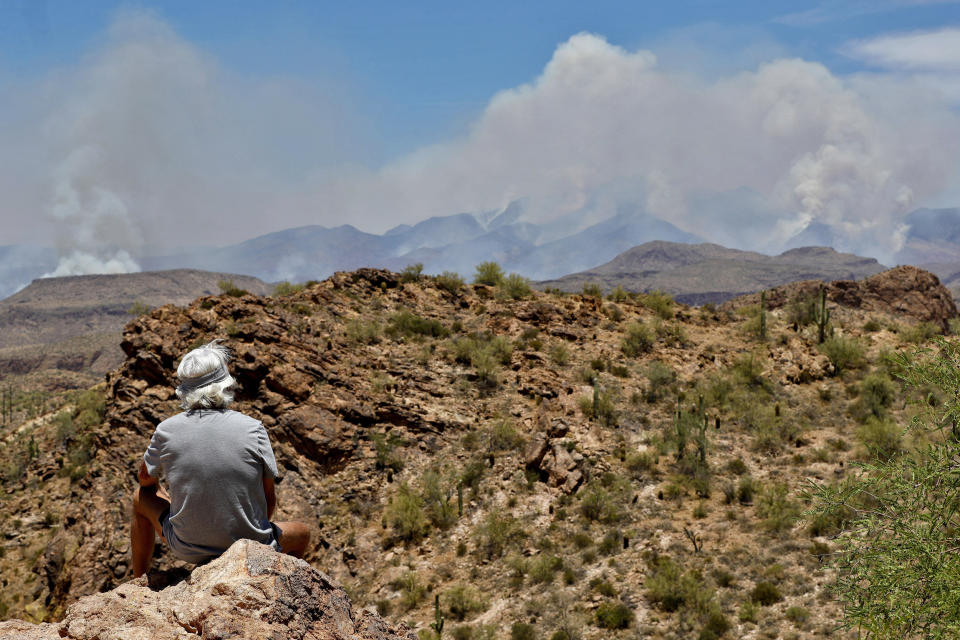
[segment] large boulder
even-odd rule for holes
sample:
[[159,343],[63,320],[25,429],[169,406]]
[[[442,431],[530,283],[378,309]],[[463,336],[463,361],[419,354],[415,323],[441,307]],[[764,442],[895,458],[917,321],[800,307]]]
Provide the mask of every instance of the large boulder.
[[0,638],[12,640],[42,640],[62,638],[81,640],[183,640],[191,638],[255,638],[321,640],[415,640],[415,635],[404,625],[391,625],[369,610],[354,610],[344,590],[328,577],[305,562],[251,541],[240,540],[219,558],[194,570],[186,580],[159,590],[152,589],[147,577],[132,580],[108,592],[84,597],[71,606],[62,622],[34,625],[17,620],[0,622]]

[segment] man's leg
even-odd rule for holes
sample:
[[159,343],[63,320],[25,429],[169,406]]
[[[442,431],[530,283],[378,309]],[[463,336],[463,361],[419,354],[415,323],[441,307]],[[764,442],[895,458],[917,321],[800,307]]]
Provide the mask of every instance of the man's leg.
[[150,565],[155,545],[156,535],[163,535],[159,520],[164,511],[168,509],[170,505],[167,494],[155,485],[148,487],[138,487],[133,494],[133,515],[131,525],[131,538],[132,568],[134,577],[138,577],[146,573]]
[[308,547],[310,539],[310,528],[305,524],[300,522],[290,521],[276,522],[275,524],[281,531],[279,542],[283,552],[298,558],[302,557]]

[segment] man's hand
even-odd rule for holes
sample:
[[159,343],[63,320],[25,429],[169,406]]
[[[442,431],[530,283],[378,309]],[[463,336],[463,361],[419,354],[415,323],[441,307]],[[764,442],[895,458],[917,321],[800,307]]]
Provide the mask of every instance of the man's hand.
[[158,479],[149,475],[145,461],[141,458],[138,473],[138,482],[141,487],[156,487],[158,484]]
[[266,476],[263,476],[263,485],[267,506],[267,513],[268,519],[272,518],[274,512],[276,507],[276,496],[274,479]]

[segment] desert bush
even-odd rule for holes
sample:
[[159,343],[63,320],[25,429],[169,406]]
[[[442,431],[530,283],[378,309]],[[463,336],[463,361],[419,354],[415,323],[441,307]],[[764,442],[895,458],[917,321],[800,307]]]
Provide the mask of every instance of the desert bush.
[[375,456],[375,464],[377,469],[389,469],[395,471],[399,471],[403,469],[404,465],[405,453],[398,449],[405,444],[404,440],[395,433],[373,433],[370,437],[374,448]]
[[440,529],[447,529],[457,521],[457,507],[452,499],[453,491],[453,483],[434,470],[428,470],[421,478],[420,482],[422,499],[431,525]]
[[611,392],[597,388],[592,395],[581,396],[578,400],[578,406],[585,417],[589,419],[594,420],[607,427],[611,427],[616,425],[618,421],[618,413],[613,395]]
[[597,521],[609,524],[619,522],[624,516],[624,506],[629,496],[630,489],[629,482],[612,474],[608,473],[600,478],[593,478],[580,493],[580,511],[584,518],[590,521]]
[[556,343],[549,349],[549,354],[554,363],[563,366],[569,363],[570,359],[570,353],[568,348],[562,343]]
[[755,496],[761,488],[760,483],[749,476],[743,476],[737,484],[736,497],[738,502],[745,505],[752,504]]
[[645,369],[644,373],[648,381],[648,387],[645,395],[648,402],[655,402],[665,395],[666,392],[670,390],[676,378],[676,373],[672,368],[659,360],[656,360],[649,363]]
[[476,529],[477,548],[483,557],[489,559],[501,557],[507,547],[522,539],[525,535],[518,521],[510,515],[505,515],[496,510],[491,510]]
[[649,449],[628,455],[625,460],[625,466],[633,478],[639,479],[655,471],[656,471],[659,460],[659,455],[655,449]]
[[291,295],[304,289],[304,284],[293,284],[285,280],[275,285],[273,289],[273,295],[279,297]]
[[879,331],[882,327],[881,323],[875,318],[870,317],[864,324],[863,327],[863,331],[871,333]]
[[595,577],[590,580],[589,584],[590,588],[599,594],[606,597],[613,598],[618,596],[618,591],[611,583],[599,577]]
[[498,263],[491,261],[487,261],[477,264],[473,282],[477,284],[492,286],[500,285],[504,279],[504,272]]
[[503,278],[499,286],[500,293],[503,297],[516,300],[525,298],[530,296],[532,292],[529,279],[515,273],[512,273]]
[[759,494],[756,504],[756,515],[762,519],[761,525],[767,531],[777,533],[790,529],[798,519],[801,511],[799,505],[789,497],[788,487],[782,483],[775,483],[766,486]]
[[440,289],[457,296],[462,291],[465,286],[465,281],[458,273],[450,271],[445,271],[441,274],[434,277],[436,284]]
[[517,622],[511,625],[510,640],[535,640],[536,634],[534,626],[528,623]]
[[942,333],[939,327],[930,322],[921,322],[916,324],[907,326],[899,331],[899,337],[906,342],[919,345],[928,342],[935,337]]
[[474,587],[460,583],[447,590],[445,594],[445,600],[449,613],[455,620],[462,621],[473,614],[486,610],[487,604],[476,589]]
[[417,607],[423,600],[426,593],[426,589],[419,579],[415,572],[408,571],[399,578],[390,583],[390,587],[400,592],[400,606],[404,611],[408,611]]
[[681,323],[671,323],[665,322],[658,318],[656,319],[654,329],[657,336],[666,346],[679,347],[683,347],[688,345],[689,341]]
[[652,350],[654,342],[653,335],[647,326],[639,321],[626,326],[626,334],[621,343],[621,349],[624,354],[629,357],[636,357]]
[[757,388],[765,388],[767,384],[766,380],[763,376],[763,372],[765,364],[765,357],[751,352],[743,354],[736,359],[732,367],[732,371],[738,382],[748,387]]
[[381,339],[381,329],[379,324],[375,321],[350,320],[345,327],[345,332],[348,339],[353,342],[367,345],[379,343]]
[[902,451],[902,440],[903,428],[890,420],[872,416],[867,418],[866,422],[857,429],[856,434],[858,439],[873,456],[882,460],[888,460]]
[[610,304],[605,306],[604,311],[607,316],[612,322],[617,323],[621,322],[624,319],[625,315],[622,309],[618,305],[614,304]]
[[218,282],[218,286],[222,293],[232,297],[236,297],[238,298],[249,294],[249,291],[238,287],[230,280],[225,279]]
[[391,316],[388,326],[385,331],[391,338],[419,336],[440,338],[450,336],[450,330],[437,320],[424,318],[408,311],[402,311]]
[[861,367],[865,362],[864,349],[857,339],[841,336],[830,336],[819,348],[829,359],[833,368],[833,374],[837,375],[848,369],[855,369]]
[[585,297],[589,297],[594,298],[599,300],[603,298],[603,290],[601,285],[594,283],[584,283],[582,290],[582,295]]
[[140,317],[149,314],[152,310],[151,306],[141,301],[137,300],[131,306],[127,311],[128,315],[136,317]]
[[660,319],[667,320],[673,318],[674,314],[674,300],[670,295],[662,291],[654,291],[641,296],[641,304],[655,313]]
[[859,413],[864,416],[873,416],[880,419],[886,415],[886,411],[894,402],[896,395],[896,387],[888,377],[881,373],[873,373],[864,377],[859,386],[859,395],[857,407]]
[[792,298],[786,306],[786,319],[789,324],[801,327],[814,323],[817,315],[817,309],[819,302],[819,298],[818,294],[814,292],[808,293],[801,293]]
[[397,491],[391,498],[385,510],[385,516],[388,522],[392,526],[397,537],[404,541],[415,542],[421,539],[427,532],[428,522],[424,512],[424,506],[422,497],[405,482],[399,486]]
[[692,612],[703,615],[712,610],[714,595],[712,590],[705,584],[701,575],[695,571],[684,572],[678,563],[665,555],[655,559],[645,582],[648,598],[664,610],[670,612],[675,611],[683,607]]
[[792,606],[787,608],[784,614],[785,618],[798,625],[801,625],[807,622],[810,618],[810,614],[809,610],[801,606]]
[[783,597],[778,588],[768,581],[762,581],[757,583],[750,593],[750,601],[761,606],[769,606],[783,600]]
[[400,273],[401,277],[401,282],[406,283],[411,283],[418,282],[421,278],[424,266],[423,263],[413,263],[415,264],[410,264],[404,267]]
[[528,572],[531,582],[536,584],[543,583],[549,583],[553,581],[555,573],[561,569],[563,565],[562,561],[558,556],[547,554],[539,554],[530,561]]
[[633,611],[623,603],[618,601],[607,601],[600,604],[595,612],[595,622],[599,628],[612,630],[629,628],[635,617]]
[[496,451],[515,450],[521,445],[523,441],[514,424],[511,420],[501,418],[495,421],[490,429],[489,444],[490,451]]
[[622,303],[627,301],[631,299],[631,295],[626,291],[618,284],[608,295],[608,299],[615,303]]

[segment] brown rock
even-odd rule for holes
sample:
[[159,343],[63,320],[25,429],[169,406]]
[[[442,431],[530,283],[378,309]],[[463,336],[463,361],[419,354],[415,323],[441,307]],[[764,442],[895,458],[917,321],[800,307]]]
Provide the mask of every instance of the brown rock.
[[109,592],[84,597],[70,607],[64,620],[58,624],[31,625],[18,621],[0,623],[0,637],[22,640],[69,638],[77,640],[178,640],[191,637],[216,638],[250,638],[336,640],[415,640],[415,636],[403,625],[391,626],[370,611],[355,612],[343,589],[326,576],[301,560],[275,552],[269,547],[242,539],[218,559],[193,571],[189,579],[159,591],[151,590],[145,577],[128,582]]
[[574,492],[579,486],[584,478],[577,466],[577,462],[562,444],[554,444],[550,450],[543,458],[540,465],[540,469],[547,474],[549,484],[561,488],[568,493]]

